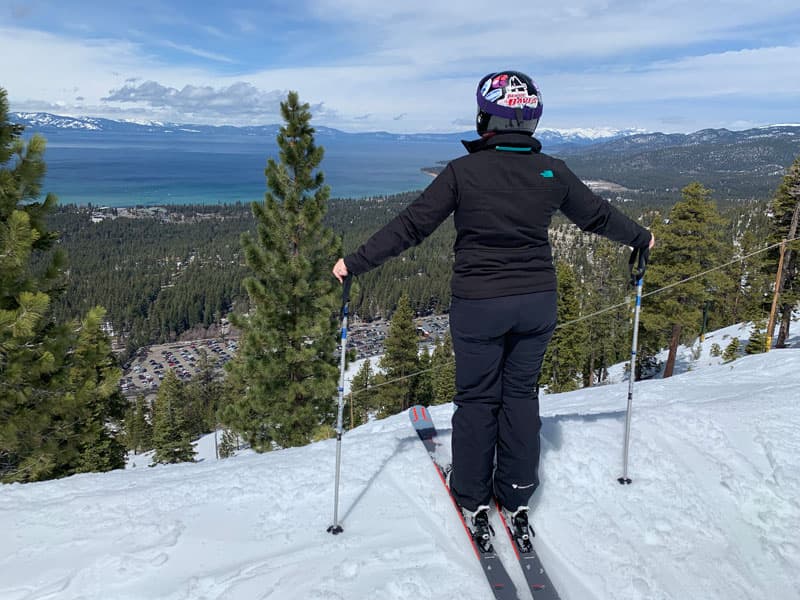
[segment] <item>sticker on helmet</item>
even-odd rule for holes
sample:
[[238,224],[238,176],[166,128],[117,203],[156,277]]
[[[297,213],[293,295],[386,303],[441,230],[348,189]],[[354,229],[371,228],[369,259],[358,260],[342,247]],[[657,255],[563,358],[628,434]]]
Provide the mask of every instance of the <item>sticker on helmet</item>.
[[506,86],[508,82],[509,78],[508,74],[503,73],[494,78],[492,82],[492,88],[502,88]]
[[538,95],[534,94],[529,94],[528,85],[515,76],[511,76],[505,89],[504,97],[498,100],[496,104],[509,107],[517,107],[530,106],[534,108],[538,107],[539,101]]
[[525,93],[519,94],[508,94],[503,98],[497,101],[498,105],[510,107],[518,107],[529,106],[535,109],[538,105],[539,101],[537,96],[530,96]]
[[492,102],[493,102],[499,98],[503,95],[503,91],[499,89],[494,89],[487,94],[485,95],[486,99]]

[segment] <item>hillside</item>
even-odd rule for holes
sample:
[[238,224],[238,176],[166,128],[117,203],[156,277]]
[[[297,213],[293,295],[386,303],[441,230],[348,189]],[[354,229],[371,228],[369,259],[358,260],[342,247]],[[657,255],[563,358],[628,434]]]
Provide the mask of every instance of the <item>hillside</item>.
[[[482,599],[492,597],[449,501],[404,414],[356,428],[344,436],[340,515],[345,532],[336,538],[324,531],[331,524],[335,441],[331,440],[263,455],[246,454],[220,462],[206,456],[200,463],[132,469],[34,484],[0,486],[2,598],[119,599],[235,598],[304,599]],[[710,335],[698,360],[683,365],[681,376],[636,383],[631,450],[631,486],[619,487],[626,382],[543,398],[543,444],[542,485],[532,502],[537,548],[564,600],[623,599],[800,599],[800,555],[795,528],[800,519],[800,472],[796,458],[800,451],[799,350],[784,350],[742,358],[724,366],[708,356],[708,347],[741,332],[731,328]],[[431,411],[443,431],[441,456],[448,454],[447,433],[452,404]],[[497,542],[519,588],[522,582],[504,539]]]
[[[707,129],[688,134],[643,133],[623,135],[578,146],[549,144],[546,136],[537,135],[543,143],[543,151],[561,157],[585,181],[602,181],[605,185],[595,186],[601,195],[628,200],[639,200],[653,203],[678,200],[682,187],[695,180],[712,189],[720,202],[768,198],[780,182],[788,167],[800,153],[800,125],[776,125],[741,131],[731,131],[724,129]],[[426,167],[425,172],[435,176],[443,167],[444,161],[438,165]]]
[[716,130],[703,130],[690,134],[638,134],[596,144],[579,151],[565,150],[563,154],[572,168],[585,179],[603,178],[642,192],[657,195],[665,192],[676,198],[681,188],[692,181],[699,181],[715,191],[715,196],[721,200],[763,197],[777,186],[786,169],[800,153],[800,125],[778,125],[742,131]]

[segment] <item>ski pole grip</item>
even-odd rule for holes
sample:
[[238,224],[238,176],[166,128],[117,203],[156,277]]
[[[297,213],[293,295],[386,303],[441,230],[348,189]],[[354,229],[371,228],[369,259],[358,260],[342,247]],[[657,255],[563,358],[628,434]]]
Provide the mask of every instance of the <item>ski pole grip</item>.
[[349,303],[350,299],[350,291],[353,279],[353,276],[348,274],[344,279],[343,283],[343,287],[342,304],[343,307]]
[[632,250],[629,262],[629,270],[631,278],[631,285],[636,286],[643,277],[645,273],[648,260],[649,260],[649,247],[639,247]]

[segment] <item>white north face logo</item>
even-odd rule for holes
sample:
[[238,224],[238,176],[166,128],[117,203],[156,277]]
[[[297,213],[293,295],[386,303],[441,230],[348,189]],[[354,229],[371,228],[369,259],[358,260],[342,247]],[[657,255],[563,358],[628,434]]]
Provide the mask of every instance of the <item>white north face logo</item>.
[[534,484],[533,483],[525,485],[513,484],[512,483],[512,488],[515,489],[528,489],[534,486]]

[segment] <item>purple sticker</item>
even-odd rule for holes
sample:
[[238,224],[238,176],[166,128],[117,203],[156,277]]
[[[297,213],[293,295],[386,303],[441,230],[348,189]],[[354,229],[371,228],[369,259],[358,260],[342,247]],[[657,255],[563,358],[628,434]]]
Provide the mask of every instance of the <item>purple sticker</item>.
[[508,74],[501,74],[493,79],[492,86],[494,88],[501,88],[506,86],[508,82],[509,78]]

